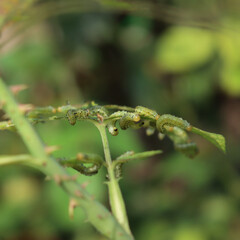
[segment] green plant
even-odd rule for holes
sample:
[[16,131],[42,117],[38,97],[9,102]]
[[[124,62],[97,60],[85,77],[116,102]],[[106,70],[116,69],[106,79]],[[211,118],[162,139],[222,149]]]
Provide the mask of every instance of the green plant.
[[[212,143],[225,153],[225,138],[221,135],[207,132],[194,127],[189,123],[181,118],[167,114],[159,115],[156,111],[140,106],[133,108],[124,106],[110,105],[101,106],[93,102],[91,102],[81,105],[71,105],[69,104],[55,108],[50,106],[46,107],[35,107],[30,105],[26,105],[22,109],[22,113],[11,92],[7,87],[2,79],[0,79],[0,109],[4,110],[9,118],[9,120],[0,122],[0,130],[11,130],[19,133],[28,149],[30,154],[10,156],[0,156],[0,165],[13,164],[24,164],[38,169],[52,179],[69,194],[70,199],[69,210],[70,216],[72,216],[74,208],[79,206],[85,211],[88,221],[101,233],[111,239],[133,239],[129,225],[123,197],[118,182],[122,176],[122,165],[131,160],[153,156],[161,153],[161,150],[151,151],[136,153],[128,151],[112,161],[106,133],[106,128],[114,136],[118,135],[117,121],[122,131],[130,128],[137,129],[142,128],[146,128],[147,135],[152,135],[156,129],[159,133],[160,140],[166,135],[173,141],[175,149],[188,157],[193,158],[198,152],[196,144],[190,141],[187,133],[192,132],[200,135]],[[67,120],[71,125],[75,125],[76,121],[88,121],[94,124],[98,129],[100,133],[103,145],[105,160],[97,154],[79,153],[76,157],[56,159],[50,154],[55,148],[44,146],[32,125],[39,123],[61,119]],[[101,166],[107,168],[107,184],[109,192],[109,198],[112,214],[80,185],[76,181],[75,177],[68,174],[64,167],[70,167],[75,169],[81,174],[89,176],[97,173]],[[16,93],[25,88],[22,86],[15,86],[11,91]]]

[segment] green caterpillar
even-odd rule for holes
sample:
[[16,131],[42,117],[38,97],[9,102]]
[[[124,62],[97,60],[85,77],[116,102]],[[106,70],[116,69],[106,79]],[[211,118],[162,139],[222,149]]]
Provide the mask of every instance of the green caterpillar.
[[68,110],[66,116],[68,120],[71,125],[75,125],[77,120],[89,119],[99,121],[103,121],[103,119],[107,117],[107,111],[105,108],[98,105],[95,105],[89,108],[79,109],[72,109]]
[[[66,167],[70,167],[87,176],[91,176],[98,173],[98,171],[101,167],[104,162],[101,156],[100,156],[96,154],[83,153],[79,153],[78,155],[77,153],[77,157],[69,159],[60,159],[59,162],[62,165]],[[84,163],[89,164],[91,164],[91,166],[84,166]]]
[[[115,178],[118,180],[122,177],[123,173],[122,174],[123,170],[122,172],[123,164],[124,163],[119,163],[115,165],[114,172]],[[108,180],[109,182],[110,179],[108,174],[106,174],[106,180]]]
[[[119,126],[120,124],[121,129],[125,130],[130,127],[136,129],[140,128],[142,124],[142,122],[140,122],[140,116],[136,113],[128,113],[126,114],[122,117],[121,117],[119,121]],[[140,127],[139,124],[136,123],[140,123]]]
[[108,117],[109,121],[111,119],[115,120],[119,120],[121,118],[125,115],[129,113],[126,111],[118,111],[113,113]]
[[90,111],[87,109],[81,109],[77,110],[68,110],[67,114],[66,115],[68,120],[71,125],[75,125],[76,124],[76,120],[88,119],[87,118],[89,117]]
[[114,171],[116,179],[120,179],[122,177],[123,167],[123,163],[118,163],[120,164],[116,164]]
[[66,115],[68,120],[71,125],[75,125],[76,123],[76,111],[74,110],[68,110],[67,114]]
[[190,158],[194,158],[198,153],[198,149],[196,144],[195,143],[190,141],[188,136],[186,132],[182,129],[178,127],[175,127],[165,126],[165,134],[173,141],[175,150],[179,151],[180,152]]
[[182,153],[188,157],[190,158],[194,158],[198,153],[199,152],[197,146],[194,142],[187,142],[189,143],[174,144],[175,150],[176,150]]
[[158,115],[159,114],[155,111],[142,106],[138,106],[135,108],[135,112],[141,116],[141,117],[153,120],[157,120],[156,119]]
[[94,105],[96,106],[93,106],[89,108],[90,114],[90,116],[96,117],[100,116],[104,118],[107,118],[108,116],[108,112],[106,108],[98,105]]
[[167,126],[175,127],[175,126],[180,128],[186,130],[190,131],[191,130],[191,126],[187,121],[182,119],[183,118],[176,117],[172,115],[168,114],[163,114],[165,115],[162,115],[157,119],[156,126],[159,132],[160,131],[161,133],[165,133],[166,129],[164,128]]

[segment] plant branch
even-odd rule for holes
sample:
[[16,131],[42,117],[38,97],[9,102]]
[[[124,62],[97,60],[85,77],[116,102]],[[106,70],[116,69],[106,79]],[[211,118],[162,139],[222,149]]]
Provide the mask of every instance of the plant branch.
[[31,125],[25,118],[19,110],[18,106],[13,97],[1,78],[0,79],[0,100],[2,103],[3,108],[9,116],[15,125],[18,131],[30,152],[33,157],[39,160],[42,164],[40,170],[50,177],[54,179],[58,179],[57,184],[59,184],[70,196],[75,198],[78,203],[83,209],[86,214],[87,220],[100,232],[104,235],[111,239],[120,240],[131,240],[134,238],[129,234],[128,234],[105,207],[101,204],[93,199],[93,197],[87,192],[83,188],[80,184],[73,180],[68,181],[64,180],[68,176],[70,177],[66,171],[63,167],[59,165],[55,159],[47,155],[45,151],[43,143],[41,141]]
[[20,155],[0,155],[0,166],[16,164],[23,164],[21,163],[25,164],[30,163],[36,160],[30,155],[26,154],[22,154]]
[[106,128],[105,124],[101,123],[103,124],[95,124],[99,130],[102,140],[105,157],[108,172],[109,180],[107,183],[109,191],[109,196],[110,204],[113,214],[128,233],[131,234],[131,230],[130,229],[125,205],[119,185],[118,181],[115,176],[113,162],[112,163],[109,147],[109,145],[106,133]]

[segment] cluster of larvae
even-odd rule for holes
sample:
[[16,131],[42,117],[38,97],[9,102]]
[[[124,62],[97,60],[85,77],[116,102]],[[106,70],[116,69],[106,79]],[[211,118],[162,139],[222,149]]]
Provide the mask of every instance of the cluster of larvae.
[[[180,152],[191,158],[195,157],[198,152],[196,144],[190,141],[187,132],[191,132],[192,127],[187,121],[169,114],[160,115],[155,111],[142,106],[138,106],[135,108],[130,108],[126,107],[127,110],[116,111],[110,115],[108,110],[108,106],[105,107],[94,104],[85,108],[76,109],[72,109],[68,110],[66,115],[68,120],[71,125],[75,125],[77,120],[86,120],[86,119],[100,122],[104,122],[110,134],[114,136],[118,135],[119,132],[117,126],[118,122],[120,127],[123,131],[129,128],[137,129],[142,128],[146,128],[147,135],[152,135],[156,129],[159,133],[159,138],[162,139],[166,135],[173,141],[175,149]],[[109,108],[111,108],[110,104]]]
[[[188,136],[188,132],[192,132],[202,136],[224,152],[226,151],[225,146],[225,138],[221,135],[207,132],[192,126],[184,119],[168,114],[160,115],[155,111],[142,106],[138,106],[134,108],[124,106],[110,105],[101,106],[93,102],[91,102],[78,106],[69,105],[69,104],[56,108],[51,107],[35,108],[27,113],[26,116],[32,123],[44,122],[50,120],[63,119],[67,119],[71,125],[75,125],[77,121],[81,121],[83,120],[92,122],[95,124],[103,124],[108,130],[111,135],[115,136],[119,134],[118,125],[123,130],[130,128],[134,129],[145,128],[147,135],[152,135],[156,130],[160,139],[163,139],[166,135],[173,143],[175,149],[190,158],[194,158],[198,154],[198,149],[195,143],[190,140]],[[107,167],[105,162],[101,156],[94,154],[81,153],[70,159],[59,159],[60,163],[65,166],[74,168],[81,173],[89,176],[97,173],[101,166]],[[113,160],[116,178],[120,178],[122,174],[122,165],[130,159],[145,156],[143,153],[137,154],[130,151]],[[148,156],[160,153],[157,151],[149,151],[146,156]]]

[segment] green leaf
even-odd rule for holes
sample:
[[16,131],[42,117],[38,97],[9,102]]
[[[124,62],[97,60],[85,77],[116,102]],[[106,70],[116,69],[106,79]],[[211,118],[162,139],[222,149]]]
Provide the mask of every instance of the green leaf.
[[213,55],[215,47],[214,39],[212,34],[209,30],[187,27],[172,27],[162,35],[157,43],[156,47],[155,56],[156,65],[162,70],[163,70],[175,73],[189,71],[198,67],[207,62]]
[[226,148],[224,135],[223,137],[221,134],[217,134],[204,131],[195,127],[194,128],[193,126],[191,131],[201,136],[209,141],[214,144],[214,145],[225,153],[226,153]]
[[153,150],[151,151],[147,151],[139,153],[135,153],[131,151],[125,153],[117,158],[116,160],[125,160],[121,162],[124,162],[128,160],[143,158],[146,158],[157,155],[162,153],[162,151],[160,150]]
[[[217,37],[217,41],[219,50],[219,54],[221,58],[222,66],[220,70],[220,84],[224,92],[227,92],[229,95],[234,96],[239,96],[240,94],[240,72],[239,68],[240,62],[240,34],[237,32],[227,31],[223,33],[216,35]],[[234,24],[234,22],[231,23]]]

